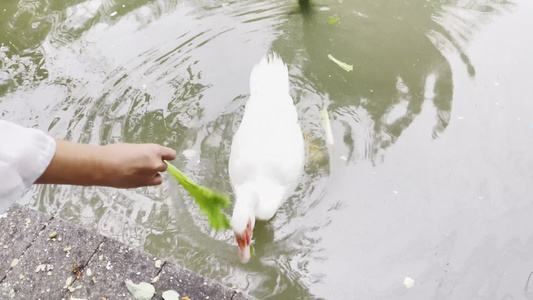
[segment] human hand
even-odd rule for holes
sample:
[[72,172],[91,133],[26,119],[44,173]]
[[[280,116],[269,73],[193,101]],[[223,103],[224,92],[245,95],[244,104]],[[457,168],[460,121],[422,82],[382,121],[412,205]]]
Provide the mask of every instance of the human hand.
[[99,166],[102,174],[99,185],[109,186],[121,188],[132,188],[146,186],[158,185],[162,183],[162,176],[158,173],[166,171],[167,166],[164,160],[174,160],[176,155],[175,150],[155,144],[120,144],[112,144],[102,147],[102,151],[103,163]]

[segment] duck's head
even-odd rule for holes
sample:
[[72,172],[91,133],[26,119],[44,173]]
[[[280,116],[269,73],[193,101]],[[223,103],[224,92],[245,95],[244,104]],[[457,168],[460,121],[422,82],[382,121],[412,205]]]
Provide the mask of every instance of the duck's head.
[[250,247],[252,234],[253,230],[253,221],[249,217],[246,227],[242,230],[238,230],[234,228],[234,234],[239,248],[238,252],[239,258],[242,263],[247,263],[251,257]]
[[251,257],[251,242],[255,221],[256,211],[255,211],[257,200],[256,194],[254,190],[245,185],[246,186],[240,186],[236,191],[236,200],[231,221],[232,226],[237,243],[239,247],[239,258],[242,263],[247,263]]
[[254,210],[247,205],[243,205],[243,202],[238,202],[234,209],[231,221],[237,243],[239,247],[239,258],[242,263],[247,263],[251,257],[250,248],[253,230],[255,223],[255,215]]

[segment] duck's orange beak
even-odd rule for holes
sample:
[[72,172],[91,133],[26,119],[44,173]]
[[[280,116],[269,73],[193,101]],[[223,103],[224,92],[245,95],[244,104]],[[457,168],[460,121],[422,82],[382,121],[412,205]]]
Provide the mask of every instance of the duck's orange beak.
[[250,251],[250,245],[248,245],[246,246],[241,248],[240,246],[239,248],[239,252],[238,252],[241,263],[246,263],[250,260],[251,256]]
[[250,249],[251,237],[252,235],[251,220],[249,220],[248,224],[243,234],[234,233],[239,247],[239,253],[238,251],[240,261],[243,263],[247,263],[251,257]]

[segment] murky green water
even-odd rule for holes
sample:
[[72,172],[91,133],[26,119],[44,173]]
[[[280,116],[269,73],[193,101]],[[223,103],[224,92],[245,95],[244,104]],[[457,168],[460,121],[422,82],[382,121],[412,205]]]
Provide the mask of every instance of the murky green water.
[[[528,287],[528,276],[533,270],[533,158],[533,57],[530,52],[533,47],[533,4],[528,0],[438,1],[311,0],[311,5],[299,6],[298,1],[119,0],[4,0],[0,2],[0,118],[48,131],[53,137],[98,144],[117,142],[156,142],[181,151],[193,148],[198,155],[190,159],[181,154],[174,163],[200,183],[231,194],[227,169],[231,139],[242,116],[251,68],[267,50],[276,50],[290,67],[292,90],[304,131],[309,138],[309,157],[300,186],[272,221],[255,227],[256,257],[247,265],[240,264],[232,232],[213,233],[188,196],[169,176],[161,187],[126,190],[38,185],[22,198],[20,202],[179,263],[195,271],[263,299],[533,299],[533,287]],[[335,144],[327,146],[319,110],[329,110]],[[328,54],[355,67],[353,72],[346,72],[327,58]],[[407,290],[403,284],[405,276],[415,279],[414,287]],[[340,21],[327,24],[334,16]]]

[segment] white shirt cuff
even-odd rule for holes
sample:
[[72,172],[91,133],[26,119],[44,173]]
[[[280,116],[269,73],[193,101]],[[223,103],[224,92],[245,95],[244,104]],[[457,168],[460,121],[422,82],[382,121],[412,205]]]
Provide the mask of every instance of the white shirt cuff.
[[0,177],[2,181],[0,185],[0,213],[4,211],[18,199],[44,172],[50,163],[55,153],[56,147],[55,140],[41,131],[36,129],[22,127],[6,121],[0,120]]

